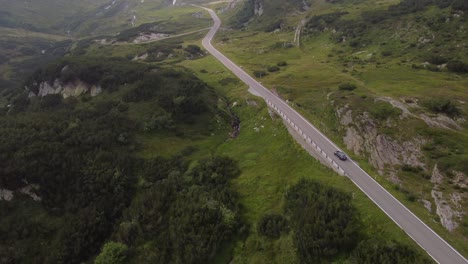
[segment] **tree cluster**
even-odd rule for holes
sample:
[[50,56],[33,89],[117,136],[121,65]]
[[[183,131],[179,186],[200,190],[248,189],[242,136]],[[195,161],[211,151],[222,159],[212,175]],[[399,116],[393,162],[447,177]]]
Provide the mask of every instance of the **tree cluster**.
[[304,179],[289,188],[285,196],[285,215],[265,215],[256,226],[261,235],[275,239],[282,235],[287,233],[289,226],[293,234],[293,242],[301,263],[331,263],[346,256],[348,262],[353,263],[428,263],[427,258],[414,251],[407,246],[393,241],[388,241],[377,238],[369,238],[364,235],[362,223],[356,209],[352,204],[352,200],[350,195],[331,187],[309,180]]
[[447,98],[432,98],[434,99],[429,99],[422,102],[423,105],[430,110],[435,113],[442,113],[447,115],[451,117],[458,116],[462,113],[461,112],[460,109],[456,106],[455,102]]
[[[214,157],[188,169],[189,162],[178,156],[170,159],[162,158],[146,161],[135,154],[140,145],[135,136],[145,127],[141,117],[130,113],[142,103],[145,109],[155,115],[151,129],[164,129],[184,122],[173,115],[206,113],[208,119],[214,113],[208,104],[217,101],[217,95],[203,83],[187,72],[164,69],[153,69],[123,60],[106,59],[96,60],[88,57],[76,58],[71,57],[39,70],[27,83],[32,84],[63,77],[69,71],[68,80],[83,78],[92,83],[102,84],[106,76],[112,76],[121,92],[113,96],[115,101],[85,96],[62,99],[61,95],[28,98],[26,93],[11,100],[12,107],[0,111],[0,189],[17,190],[27,187],[42,200],[37,203],[16,193],[13,202],[0,202],[0,258],[2,263],[82,263],[94,257],[113,233],[118,241],[129,246],[129,255],[148,263],[160,262],[199,263],[214,256],[222,243],[233,235],[240,225],[237,196],[230,186],[229,181],[240,173],[235,161],[224,157]],[[99,261],[114,257],[122,259],[121,248],[116,253],[113,247],[104,249]],[[142,93],[127,103],[123,102],[132,89],[142,89]],[[138,253],[147,246],[145,240],[158,243],[155,251]],[[137,185],[138,176],[144,177],[145,185]],[[123,219],[132,219],[121,222],[124,210],[132,212]]]
[[360,224],[358,215],[356,210],[352,204],[350,195],[312,181],[302,180],[290,188],[286,196],[286,212],[290,214],[291,222],[294,232],[293,239],[300,258],[303,263],[315,263],[326,258],[332,257],[344,252],[349,252],[355,247],[359,237],[359,232]]
[[[2,136],[0,142],[0,188],[15,190],[30,185],[35,186],[34,193],[42,199],[41,204],[47,213],[55,216],[68,223],[64,228],[53,227],[54,232],[32,229],[24,239],[46,239],[55,246],[49,250],[47,255],[38,256],[36,261],[47,263],[80,263],[96,252],[105,238],[110,234],[113,224],[130,201],[133,191],[134,173],[138,160],[132,156],[133,135],[136,129],[135,123],[117,110],[115,104],[102,103],[88,109],[66,108],[43,112],[25,112],[13,115],[0,116],[0,132]],[[12,220],[4,226],[0,243],[18,240],[17,231],[25,228],[15,225],[12,218],[6,218]],[[23,262],[30,252],[20,250],[12,257],[17,262]],[[26,231],[35,225],[28,221]],[[45,248],[37,245],[38,250],[48,250]],[[1,215],[9,215],[6,211]]]
[[173,116],[183,118],[188,115],[195,115],[203,113],[210,110],[210,103],[206,101],[213,99],[213,92],[209,90],[206,84],[195,78],[192,74],[175,71],[173,70],[165,69],[157,72],[149,72],[144,75],[141,80],[137,82],[135,87],[124,94],[123,99],[126,102],[137,102],[154,100],[167,112],[172,114]]
[[278,214],[268,214],[263,216],[257,226],[257,231],[262,235],[271,238],[275,239],[279,238],[282,234],[285,234],[289,232],[289,223],[287,219],[282,215]]
[[244,26],[244,24],[248,22],[254,15],[255,9],[255,1],[253,0],[246,0],[248,1],[244,1],[242,6],[240,10],[237,12],[233,18],[231,18],[230,25],[231,23],[232,27],[238,29]]
[[112,91],[116,90],[118,86],[127,83],[132,83],[142,78],[145,72],[150,70],[149,66],[139,63],[133,62],[129,62],[125,59],[121,58],[109,58],[97,57],[81,56],[79,57],[66,57],[38,70],[30,77],[26,80],[25,85],[31,91],[37,94],[40,85],[43,81],[53,84],[57,79],[63,84],[71,83],[79,80],[90,85],[101,85],[105,90]]
[[353,264],[372,263],[390,264],[397,263],[406,263],[419,264],[428,263],[427,259],[422,257],[416,252],[409,248],[408,246],[400,244],[394,241],[384,242],[380,240],[373,239],[361,241],[352,254],[349,262]]
[[126,214],[125,218],[116,235],[121,242],[127,244],[134,253],[131,257],[138,263],[206,263],[212,259],[223,243],[243,229],[239,216],[239,204],[237,196],[230,185],[230,181],[238,176],[240,172],[236,162],[229,158],[221,156],[215,156],[209,159],[201,160],[193,169],[188,169],[187,163],[180,155],[169,159],[157,158],[146,163],[144,176],[149,184],[148,188],[136,197]]

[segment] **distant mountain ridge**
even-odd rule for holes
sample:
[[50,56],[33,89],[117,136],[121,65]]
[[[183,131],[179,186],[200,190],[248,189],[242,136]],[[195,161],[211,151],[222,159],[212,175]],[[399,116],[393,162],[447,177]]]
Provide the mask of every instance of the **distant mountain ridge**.
[[[93,1],[89,0],[77,1],[56,0],[18,1],[0,0],[0,6],[2,6],[0,13],[0,27],[20,28],[32,31],[69,36],[84,36],[90,34],[94,34],[102,31],[101,28],[114,28],[118,31],[126,27],[132,26],[132,19],[135,19],[135,8],[139,5],[145,4],[145,0],[99,0]],[[172,4],[170,0],[157,0],[146,4],[152,8],[162,8]],[[111,26],[107,26],[111,17],[114,20]]]

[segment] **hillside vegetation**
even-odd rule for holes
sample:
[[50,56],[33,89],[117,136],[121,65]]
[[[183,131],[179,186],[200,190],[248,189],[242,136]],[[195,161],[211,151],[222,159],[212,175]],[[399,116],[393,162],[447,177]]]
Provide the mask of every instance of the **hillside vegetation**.
[[[430,257],[345,177],[339,176],[318,162],[293,141],[281,119],[270,112],[262,100],[248,93],[246,87],[201,48],[201,41],[211,23],[208,15],[199,8],[170,1],[124,0],[67,3],[57,0],[35,2],[5,2],[0,53],[6,60],[1,66],[0,108],[0,263],[392,263],[431,263]],[[414,29],[434,29],[424,24],[435,14],[451,18],[440,31],[445,33],[466,23],[457,2],[450,6],[418,5],[414,12],[392,11],[397,1],[380,1],[376,7],[373,1],[360,0],[346,1],[247,1],[211,4],[223,13],[226,22],[235,29],[221,31],[215,43],[218,47],[285,99],[342,146],[347,145],[373,176],[459,250],[466,255],[466,219],[452,219],[458,225],[450,233],[442,228],[450,219],[437,216],[435,207],[445,205],[455,208],[451,196],[463,208],[466,189],[462,181],[466,172],[465,75],[457,69],[465,69],[466,50],[450,52],[440,46],[436,57],[428,57],[439,38],[429,43],[411,33],[406,41],[376,39],[395,29],[394,20],[411,21],[421,16]],[[385,19],[361,28],[369,11],[385,13]],[[465,42],[461,31],[452,30],[454,43],[439,43],[458,48]],[[49,18],[42,15],[48,9],[57,11],[57,16]],[[293,41],[298,24],[302,37]],[[424,200],[432,205],[432,212],[423,207]],[[407,149],[421,154],[413,158]],[[422,85],[414,79],[427,78]],[[35,16],[24,17],[31,10]],[[428,96],[437,91],[438,98]],[[349,133],[355,141],[345,139]]]
[[[61,57],[70,52],[79,55],[90,45],[97,42],[116,42],[125,41],[132,42],[137,38],[144,38],[151,34],[155,35],[162,34],[169,36],[201,29],[207,27],[211,21],[207,18],[194,16],[200,10],[196,7],[188,6],[178,7],[172,6],[170,1],[111,0],[70,2],[62,0],[42,0],[38,1],[1,1],[2,9],[0,16],[0,96],[9,98],[16,88],[22,84],[23,80],[41,66]],[[1,105],[7,102],[0,100]],[[166,12],[167,8],[172,12]]]
[[310,6],[310,0],[297,0],[275,1],[253,0],[246,0],[238,4],[235,11],[229,11],[234,14],[228,20],[229,25],[235,28],[251,27],[253,29],[272,31],[288,24],[284,24],[288,19],[288,15],[307,10]]
[[[114,233],[117,241],[127,244],[132,256],[148,263],[156,261],[194,263],[211,259],[223,242],[237,233],[241,224],[237,213],[239,209],[235,191],[230,188],[229,181],[240,173],[236,164],[231,158],[214,156],[189,169],[189,165],[197,162],[187,157],[197,149],[188,149],[169,158],[164,158],[156,151],[151,158],[143,159],[137,154],[144,147],[138,137],[144,133],[163,141],[166,133],[175,134],[182,138],[191,137],[186,131],[196,132],[195,122],[205,130],[214,132],[219,128],[212,121],[215,116],[223,117],[217,121],[228,125],[230,117],[223,108],[217,109],[218,97],[215,92],[190,74],[181,70],[164,69],[118,59],[90,57],[68,57],[36,72],[27,83],[34,94],[38,88],[34,84],[57,79],[64,83],[82,82],[101,85],[106,96],[95,98],[85,95],[63,99],[62,94],[48,94],[41,97],[27,97],[28,93],[18,95],[2,113],[0,119],[2,134],[0,164],[0,185],[2,189],[15,191],[13,202],[0,201],[1,218],[0,255],[3,263],[81,263],[96,255],[106,239]],[[22,204],[20,195],[29,195],[35,199]],[[188,247],[193,239],[200,241],[199,248]],[[163,230],[170,233],[173,239],[169,240]],[[187,228],[194,228],[194,232],[186,233]],[[195,223],[193,215],[200,215]],[[155,245],[147,248],[151,240]],[[160,219],[156,226],[154,219]],[[198,138],[204,134],[197,132]]]
[[[468,26],[466,1],[363,1],[309,1],[310,8],[304,9],[297,7],[272,13],[264,12],[252,17],[237,30],[220,33],[217,40],[218,48],[249,71],[304,115],[336,142],[340,142],[363,167],[374,172],[375,178],[449,241],[454,238],[457,249],[466,253],[466,192],[468,177],[466,150],[468,146],[467,128],[468,100],[466,88],[468,84],[466,68],[468,61],[466,30]],[[282,23],[273,32],[266,21],[282,19]],[[245,12],[235,10],[225,15],[226,21],[232,22],[236,12]],[[264,3],[264,10],[275,7],[279,2]],[[298,29],[301,33],[299,42],[296,38]],[[286,66],[276,67],[280,62]],[[244,1],[244,6],[248,6],[248,1]]]

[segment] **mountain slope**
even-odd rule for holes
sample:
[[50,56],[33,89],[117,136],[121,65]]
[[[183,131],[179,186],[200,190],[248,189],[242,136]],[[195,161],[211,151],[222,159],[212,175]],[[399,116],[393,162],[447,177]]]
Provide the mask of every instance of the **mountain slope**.
[[[468,25],[466,1],[311,1],[310,9],[298,13],[294,19],[284,17],[291,12],[283,10],[275,14],[262,13],[264,20],[283,20],[284,25],[274,32],[269,33],[268,26],[258,19],[253,19],[240,30],[220,34],[217,40],[219,49],[259,78],[327,134],[349,150],[353,157],[374,171],[376,178],[390,191],[462,252],[466,254],[467,215],[466,192],[468,155],[467,96],[468,44],[465,36]],[[299,41],[295,40],[298,28],[301,32]],[[274,1],[269,4],[273,7],[278,3]],[[305,22],[298,27],[298,23],[301,19]]]

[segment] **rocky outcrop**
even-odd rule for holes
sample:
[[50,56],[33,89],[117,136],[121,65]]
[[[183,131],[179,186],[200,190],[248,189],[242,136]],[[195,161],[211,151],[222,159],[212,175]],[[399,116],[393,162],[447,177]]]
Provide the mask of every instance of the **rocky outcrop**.
[[[448,230],[451,231],[458,227],[459,223],[456,220],[460,221],[462,217],[462,212],[457,211],[453,209],[450,205],[447,200],[445,200],[441,191],[432,190],[431,194],[434,200],[436,207],[436,212],[440,219],[441,224]],[[460,194],[455,194],[457,198]],[[452,194],[452,198],[453,196],[454,194]]]
[[0,189],[0,201],[4,200],[5,201],[11,201],[13,199],[14,195],[13,196],[13,191],[6,189]]
[[[398,118],[376,121],[366,112],[357,114],[347,105],[337,110],[338,119],[345,132],[343,139],[348,149],[361,156],[367,157],[370,164],[376,168],[379,174],[388,176],[389,180],[395,183],[402,184],[397,174],[402,165],[409,165],[409,168],[420,168],[422,172],[415,173],[415,177],[421,177],[421,173],[427,175],[431,173],[430,180],[433,186],[430,197],[421,197],[420,202],[429,212],[437,214],[443,227],[450,231],[457,228],[464,214],[468,194],[456,191],[468,187],[468,179],[464,173],[457,171],[445,172],[440,170],[436,163],[432,169],[432,174],[430,168],[423,158],[422,147],[428,142],[426,138],[418,137],[407,140],[402,140],[380,132],[382,127],[393,128],[397,127],[400,119],[410,118],[421,119],[429,126],[434,126],[452,130],[460,129],[459,125],[451,118],[441,115],[430,117],[420,113],[416,114],[411,112],[408,104],[394,99],[385,97],[377,99],[385,101],[402,110],[401,114]],[[447,188],[447,184],[453,185],[456,189]]]
[[343,139],[348,149],[359,155],[363,154],[362,153],[362,149],[365,143],[363,137],[361,136],[360,135],[355,127],[348,127],[346,131],[346,134]]
[[254,3],[254,14],[258,16],[261,16],[262,15],[264,11],[263,2],[262,0],[255,0]]
[[43,199],[37,195],[34,191],[39,189],[38,185],[29,184],[15,191],[13,190],[4,189],[0,189],[0,201],[9,201],[13,200],[14,196],[19,193],[22,194],[26,195],[30,197],[35,201],[39,202]]
[[229,4],[225,7],[220,9],[220,12],[223,13],[229,10],[234,9],[241,0],[233,0],[229,2]]
[[28,196],[32,198],[33,200],[38,202],[42,200],[42,198],[37,195],[34,191],[35,190],[39,189],[39,187],[38,185],[34,185],[30,184],[31,185],[26,185],[26,186],[20,189],[19,188],[19,192]]
[[442,128],[450,130],[462,130],[461,125],[466,121],[462,118],[455,120],[447,116],[442,114],[432,115],[428,115],[423,113],[417,114],[412,113],[409,109],[412,108],[420,109],[421,107],[417,104],[417,100],[409,99],[412,103],[408,103],[388,97],[381,97],[376,100],[385,101],[393,105],[393,106],[402,110],[402,118],[407,117],[413,117],[421,120],[425,122],[428,126]]
[[151,32],[149,33],[140,33],[138,37],[136,37],[133,41],[133,43],[140,43],[147,42],[155,40],[162,39],[166,38],[170,36],[169,34],[161,33],[155,33]]
[[456,171],[452,171],[452,172],[454,176],[454,181],[455,185],[459,187],[460,188],[467,188],[468,186],[468,177],[462,172]]
[[427,115],[423,114],[420,114],[420,118],[424,121],[431,127],[438,127],[447,129],[452,130],[462,130],[461,126],[454,120],[449,117],[445,115],[439,114],[431,117]]
[[[438,188],[443,184],[444,178],[436,163],[433,169],[431,178],[431,182],[434,184],[434,188],[431,192],[432,197],[434,201],[436,209],[436,214],[439,216],[441,224],[448,230],[451,231],[459,226],[458,222],[461,220],[464,213],[462,204],[463,200],[463,197],[460,193],[454,192],[447,194],[442,193]],[[462,176],[459,173],[458,176]]]
[[435,164],[435,165],[432,172],[431,181],[433,184],[437,185],[441,184],[443,180],[443,176],[438,169],[437,164]]
[[378,171],[382,175],[386,170],[392,176],[392,181],[399,182],[396,176],[394,166],[406,164],[415,167],[420,167],[425,168],[426,165],[421,161],[422,157],[421,148],[427,141],[422,138],[415,138],[409,141],[399,142],[390,136],[379,133],[378,128],[378,124],[370,117],[368,113],[363,113],[353,117],[353,113],[348,105],[343,108],[336,111],[342,126],[344,126],[346,133],[343,139],[348,149],[352,150],[355,154],[360,155],[368,154],[368,160]]
[[30,97],[38,96],[41,97],[51,94],[61,94],[65,98],[72,96],[74,97],[79,96],[85,93],[89,92],[91,96],[95,96],[99,95],[102,91],[101,86],[97,85],[90,85],[80,80],[75,81],[65,84],[61,83],[59,79],[57,79],[52,83],[50,83],[45,81],[39,84],[39,87],[36,93],[31,91],[28,96]]
[[422,199],[421,201],[426,209],[430,212],[432,212],[432,203],[430,201]]

